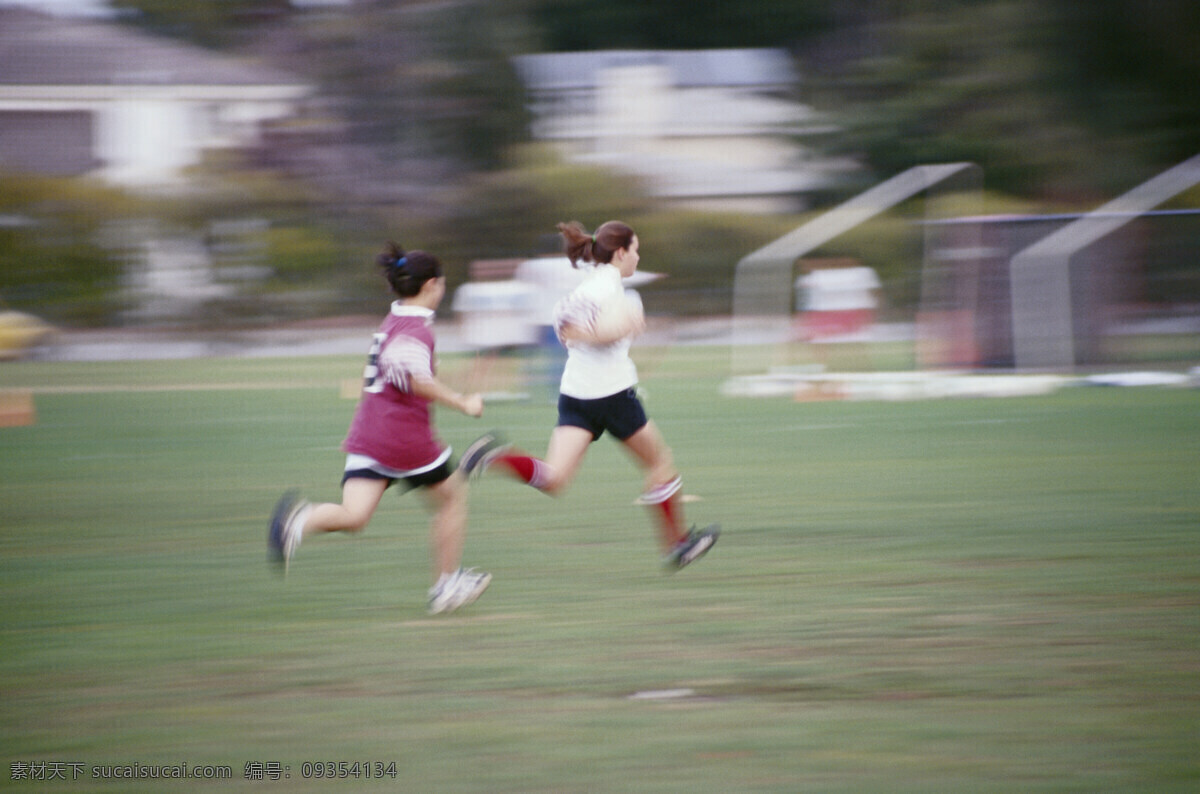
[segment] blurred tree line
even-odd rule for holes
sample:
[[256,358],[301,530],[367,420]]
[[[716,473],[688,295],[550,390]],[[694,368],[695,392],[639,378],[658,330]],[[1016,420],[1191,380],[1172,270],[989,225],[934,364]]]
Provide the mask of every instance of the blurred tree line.
[[[264,217],[270,224],[263,255],[276,276],[232,313],[246,316],[348,311],[381,294],[368,273],[374,247],[389,235],[437,251],[452,267],[452,286],[472,259],[528,255],[556,221],[576,218],[592,223],[618,215],[658,235],[653,269],[671,271],[680,297],[666,311],[727,311],[733,263],[804,219],[707,215],[666,210],[647,200],[637,182],[559,163],[545,148],[529,143],[524,93],[510,59],[521,53],[593,49],[779,47],[793,55],[801,78],[794,97],[833,117],[839,131],[824,140],[825,154],[851,156],[863,166],[858,181],[822,198],[830,203],[914,164],[968,159],[983,166],[987,188],[1009,206],[1089,207],[1200,151],[1200,107],[1194,87],[1200,70],[1200,4],[1190,0],[867,0],[851,3],[822,0],[456,0],[358,0],[346,5],[263,0],[182,3],[171,0],[113,0],[121,22],[237,55],[253,56],[314,81],[322,100],[246,159],[214,161],[205,177],[220,185],[211,195],[240,197],[172,205],[172,222],[195,228],[232,215]],[[115,200],[75,218],[54,245],[84,252],[96,246],[87,229],[97,216],[119,217],[127,208]],[[0,262],[56,256],[29,239],[6,250],[0,233]],[[59,320],[100,322],[104,311],[56,313]],[[107,264],[90,274],[91,291],[113,271]],[[303,302],[271,298],[303,287]],[[14,283],[5,275],[0,292],[13,301]],[[235,187],[249,178],[257,187],[249,192]],[[37,295],[36,285],[25,283],[21,295]]]
[[968,159],[981,163],[993,188],[1023,196],[1110,194],[1114,184],[1129,185],[1129,175],[1170,165],[1200,151],[1200,108],[1195,89],[1200,72],[1200,4],[1189,0],[867,0],[851,3],[828,0],[693,0],[685,4],[664,0],[359,0],[347,6],[292,7],[287,0],[231,0],[183,5],[172,0],[113,0],[129,22],[202,44],[263,54],[319,81],[356,123],[350,128],[375,144],[408,144],[399,153],[447,155],[456,167],[501,168],[507,147],[527,136],[521,89],[507,59],[523,52],[639,48],[781,47],[791,52],[801,68],[800,97],[837,114],[844,131],[829,146],[861,156],[870,168],[886,175],[921,161]]

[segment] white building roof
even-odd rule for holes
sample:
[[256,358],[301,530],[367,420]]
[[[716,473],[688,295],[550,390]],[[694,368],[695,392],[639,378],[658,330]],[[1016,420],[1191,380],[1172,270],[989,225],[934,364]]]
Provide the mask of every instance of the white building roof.
[[148,35],[102,20],[51,16],[22,8],[0,7],[0,91],[17,86],[224,86],[228,87],[269,86],[301,87],[304,83],[299,78],[217,54],[196,46]]
[[779,88],[793,86],[798,79],[791,60],[783,50],[760,48],[679,51],[663,50],[616,50],[533,54],[514,58],[515,67],[527,88],[532,92],[586,90],[598,88],[602,81],[601,75],[605,70],[639,66],[663,67],[669,70],[677,87],[683,88],[704,87]]

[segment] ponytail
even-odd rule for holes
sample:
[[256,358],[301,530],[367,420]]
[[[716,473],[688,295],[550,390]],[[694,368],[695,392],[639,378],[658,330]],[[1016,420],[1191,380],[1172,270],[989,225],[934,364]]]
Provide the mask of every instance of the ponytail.
[[423,251],[406,252],[397,242],[389,241],[384,249],[376,258],[376,262],[384,274],[394,293],[401,298],[409,298],[418,294],[426,281],[443,276],[442,264],[433,256]]
[[588,233],[579,221],[572,221],[568,223],[559,223],[556,227],[564,239],[566,255],[576,268],[581,261],[599,264],[610,263],[615,252],[621,249],[627,249],[632,243],[634,233],[631,227],[620,221],[609,221],[598,227],[595,233]]

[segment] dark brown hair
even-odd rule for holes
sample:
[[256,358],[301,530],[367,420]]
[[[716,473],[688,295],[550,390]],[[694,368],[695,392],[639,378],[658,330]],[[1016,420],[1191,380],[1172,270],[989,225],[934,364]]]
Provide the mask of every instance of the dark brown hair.
[[403,299],[417,295],[426,281],[443,276],[442,265],[437,258],[426,252],[418,250],[406,253],[398,243],[389,241],[384,249],[376,258],[377,265],[381,268],[394,293]]
[[580,261],[602,264],[610,263],[615,252],[621,249],[627,249],[631,246],[635,234],[632,228],[623,222],[614,220],[603,223],[594,233],[588,233],[580,222],[558,223],[557,227],[565,242],[565,251],[573,266],[577,266]]

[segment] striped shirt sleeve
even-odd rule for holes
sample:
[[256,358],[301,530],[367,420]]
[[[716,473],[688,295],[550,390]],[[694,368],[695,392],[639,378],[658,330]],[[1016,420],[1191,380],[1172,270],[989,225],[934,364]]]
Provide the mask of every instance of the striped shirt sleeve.
[[409,336],[398,336],[391,341],[383,351],[379,360],[379,366],[382,376],[399,390],[407,392],[411,390],[411,383],[413,379],[429,381],[433,379],[432,362],[432,350],[419,340]]

